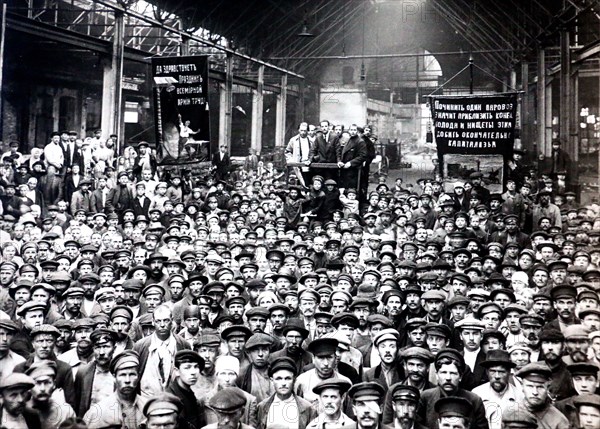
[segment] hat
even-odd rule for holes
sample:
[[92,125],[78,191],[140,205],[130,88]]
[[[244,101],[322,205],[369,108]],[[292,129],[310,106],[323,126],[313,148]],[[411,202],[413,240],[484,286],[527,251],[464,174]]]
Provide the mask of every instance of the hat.
[[150,295],[159,294],[163,297],[164,297],[166,292],[164,287],[159,284],[149,284],[142,289],[142,296],[146,297]]
[[516,372],[516,375],[521,378],[536,382],[546,382],[552,378],[552,371],[545,362],[534,362],[526,365],[522,368]]
[[420,398],[420,391],[416,387],[400,383],[395,383],[391,392],[393,401],[407,400],[413,402],[418,403]]
[[37,326],[32,329],[30,336],[32,339],[36,336],[40,334],[48,334],[52,335],[56,338],[60,337],[62,335],[61,334],[60,330],[52,325],[47,324],[44,324]]
[[278,371],[282,370],[286,370],[291,372],[295,375],[297,374],[298,370],[295,363],[291,358],[287,357],[280,357],[274,359],[271,363],[269,367],[269,376],[271,376]]
[[175,355],[174,359],[174,363],[175,367],[179,367],[183,363],[197,363],[201,372],[204,369],[205,363],[204,359],[196,352],[191,350],[183,349],[178,351]]
[[422,300],[432,300],[443,301],[447,301],[447,296],[443,291],[435,290],[429,290],[424,293],[421,297]]
[[539,335],[539,340],[541,341],[556,342],[562,342],[566,339],[564,335],[559,329],[555,328],[546,328],[541,331]]
[[486,328],[482,321],[471,316],[468,316],[466,317],[455,324],[455,328],[458,329],[469,329],[482,331]]
[[331,320],[332,325],[337,328],[342,324],[350,326],[358,329],[359,323],[359,318],[352,313],[346,312],[341,313],[335,314]]
[[203,329],[202,334],[198,338],[196,343],[196,347],[199,348],[203,346],[210,347],[217,347],[221,344],[221,340],[216,330]]
[[455,349],[451,348],[445,348],[440,350],[436,356],[434,362],[436,363],[440,361],[441,359],[448,358],[457,362],[464,371],[465,364],[464,357],[460,352]]
[[251,330],[245,326],[241,325],[233,325],[223,330],[220,337],[227,341],[231,338],[238,337],[243,337],[246,341],[252,334]]
[[544,326],[545,322],[544,318],[541,316],[537,314],[533,313],[528,313],[521,316],[520,315],[519,321],[522,327],[524,324],[534,326],[540,326],[538,327]]
[[171,393],[163,392],[150,398],[146,403],[143,409],[143,413],[145,417],[154,416],[158,416],[175,414],[179,414],[183,409],[183,405],[180,399]]
[[27,312],[39,310],[46,312],[46,307],[44,303],[39,302],[35,301],[29,301],[20,306],[17,310],[17,315],[23,317],[25,316]]
[[383,329],[376,334],[372,342],[376,348],[382,342],[388,340],[392,340],[398,343],[399,341],[399,334],[397,330],[392,328]]
[[592,376],[598,379],[598,374],[600,367],[596,364],[592,362],[580,362],[567,365],[567,369],[572,376],[576,376],[580,375],[585,376]]
[[30,389],[35,386],[35,382],[33,378],[23,373],[14,372],[0,379],[0,392],[6,389],[20,387]]
[[116,343],[117,339],[117,335],[114,331],[104,328],[100,328],[93,331],[90,335],[90,340],[94,345],[98,345],[105,344],[109,342]]
[[270,335],[260,332],[253,334],[246,342],[245,346],[245,350],[250,350],[256,347],[262,346],[266,346],[271,347],[274,341]]
[[241,409],[243,409],[246,404],[246,397],[243,391],[236,387],[227,387],[216,393],[209,401],[208,406],[213,410],[219,413],[230,414],[234,413]]
[[583,395],[573,396],[573,403],[578,407],[585,405],[587,406],[591,406],[597,409],[600,409],[600,395],[596,394],[587,394]]
[[471,402],[465,398],[459,397],[447,396],[439,399],[435,402],[434,409],[437,414],[441,417],[463,417],[467,418],[470,416],[473,409],[473,406]]
[[573,324],[575,325],[570,325],[565,328],[563,332],[566,340],[573,339],[580,339],[587,340],[589,331],[586,328],[586,327],[580,324]]
[[348,392],[348,393],[353,399],[355,401],[359,400],[364,401],[373,401],[380,402],[385,395],[385,390],[381,384],[377,382],[371,381],[369,382],[363,382],[353,385]]
[[339,390],[340,394],[345,394],[349,390],[352,385],[347,379],[335,378],[330,378],[320,382],[315,386],[313,387],[312,391],[317,394],[320,394],[323,390],[328,389],[335,389]]
[[110,372],[114,375],[118,370],[128,368],[139,368],[140,361],[139,360],[139,355],[136,351],[132,350],[123,350],[119,355],[114,356],[110,363]]
[[285,337],[289,331],[295,331],[299,333],[305,339],[309,336],[309,331],[305,327],[304,323],[301,319],[295,318],[290,318],[282,328],[282,333]]
[[419,359],[426,363],[426,364],[430,364],[434,359],[433,353],[426,349],[421,347],[409,347],[400,352],[400,356],[405,360],[413,358]]
[[312,341],[308,346],[308,351],[314,355],[319,357],[328,356],[334,355],[336,351],[338,344],[338,340],[331,338],[319,338]]
[[451,330],[447,325],[438,323],[429,322],[424,326],[424,330],[428,335],[433,336],[440,336],[447,339],[451,338]]
[[56,362],[49,360],[48,361],[44,360],[45,361],[33,362],[31,366],[24,372],[29,376],[35,380],[40,377],[45,376],[56,377],[57,371],[57,367]]
[[492,350],[488,351],[486,355],[486,359],[479,364],[482,366],[488,368],[494,366],[500,365],[505,366],[513,369],[516,365],[510,360],[510,354],[504,350],[499,349],[497,350]]
[[11,320],[9,319],[0,319],[0,328],[2,328],[10,332],[15,333],[19,330],[19,328],[17,324]]
[[248,320],[254,317],[261,317],[265,319],[265,320],[269,319],[270,315],[269,310],[263,307],[252,307],[252,308],[246,311],[245,313],[246,317]]

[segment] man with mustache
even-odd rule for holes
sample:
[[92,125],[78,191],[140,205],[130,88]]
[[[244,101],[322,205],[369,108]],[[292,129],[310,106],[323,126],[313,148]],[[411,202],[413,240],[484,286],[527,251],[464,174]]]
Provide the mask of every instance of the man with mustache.
[[[393,412],[393,425],[394,429],[427,429],[422,424],[416,421],[417,409],[419,403],[420,395],[419,389],[415,388],[415,387],[398,383],[391,389],[391,393]],[[389,425],[385,426],[383,427],[391,427]]]
[[473,392],[482,398],[486,411],[486,415],[490,429],[501,429],[502,413],[504,408],[514,402],[518,403],[522,401],[523,397],[521,391],[508,381],[512,370],[516,365],[510,360],[510,356],[508,352],[504,350],[492,350],[487,353],[486,359],[479,364],[486,369],[487,377],[490,381],[475,388]]
[[353,398],[352,409],[356,419],[357,429],[370,429],[387,428],[380,423],[380,416],[382,412],[380,405],[385,393],[384,387],[377,382],[372,381],[370,382],[365,382],[354,385],[348,392],[349,396]]
[[331,378],[320,382],[313,387],[312,392],[317,395],[319,407],[322,412],[313,420],[308,424],[307,429],[320,429],[326,427],[355,427],[355,421],[353,420],[343,412],[343,406],[347,391],[350,389],[351,385],[349,379]]
[[134,350],[126,350],[111,360],[109,366],[110,373],[114,381],[114,391],[107,395],[99,402],[91,407],[85,414],[83,418],[90,429],[112,427],[125,427],[132,428],[139,427],[144,419],[143,409],[146,402],[137,392],[140,376],[139,368],[140,362],[139,355]]
[[245,348],[245,353],[250,363],[251,364],[240,372],[237,385],[245,391],[256,397],[258,403],[275,393],[273,385],[269,377],[268,372],[270,353],[270,349],[273,344],[273,339],[270,335],[260,332],[256,332],[246,341]]
[[123,305],[119,305],[114,307],[110,313],[110,329],[116,333],[117,339],[114,354],[116,356],[125,350],[129,350],[133,349],[134,342],[129,335],[132,319],[133,321],[133,313],[129,307]]
[[488,429],[488,423],[486,418],[485,409],[482,399],[475,394],[460,387],[460,382],[466,367],[463,356],[455,349],[446,348],[440,351],[437,355],[434,362],[437,373],[438,386],[426,390],[422,393],[418,413],[420,420],[430,429],[437,429],[440,427],[438,419],[439,415],[435,404],[440,398],[448,396],[459,397],[467,400],[472,404],[468,418],[470,422],[469,429]]
[[556,401],[564,399],[574,394],[570,376],[566,364],[562,358],[564,350],[564,345],[565,337],[559,330],[545,328],[540,335],[540,360],[546,364],[550,371],[549,383],[547,388],[549,396]]
[[283,349],[275,352],[271,356],[273,360],[278,358],[285,357],[292,359],[296,365],[297,373],[300,373],[304,367],[312,363],[313,359],[312,354],[305,350],[302,346],[303,342],[308,338],[309,333],[301,319],[293,318],[292,319],[288,319],[282,330],[285,345]]
[[560,329],[564,333],[566,327],[571,325],[578,324],[579,320],[575,315],[577,289],[573,286],[564,284],[566,285],[555,286],[550,292],[554,309],[556,310],[558,317],[547,325],[548,328]]
[[527,365],[515,374],[522,379],[524,398],[522,402],[515,404],[505,411],[509,414],[514,411],[513,406],[520,408],[524,408],[535,416],[538,422],[538,428],[556,429],[569,427],[569,420],[557,409],[552,404],[549,389],[552,373],[549,367],[545,363],[539,362],[535,362]]
[[528,313],[523,315],[518,319],[521,326],[522,332],[525,338],[525,343],[531,351],[530,361],[537,361],[540,353],[540,335],[545,323],[543,316],[533,313]]
[[295,361],[287,357],[281,357],[272,360],[269,370],[270,379],[274,386],[275,393],[258,404],[258,424],[257,429],[262,429],[281,425],[281,429],[305,429],[309,422],[313,420],[316,416],[316,411],[309,402],[299,397],[293,393],[293,389],[296,376],[298,372]]
[[568,326],[564,331],[565,344],[568,355],[563,357],[564,362],[568,365],[575,363],[588,362],[588,351],[590,344],[590,340],[588,337],[588,330],[581,324]]
[[188,424],[190,428],[199,429],[205,425],[205,416],[199,405],[195,395],[191,388],[198,380],[200,373],[204,367],[204,359],[196,352],[189,350],[180,350],[175,354],[174,367],[173,373],[174,377],[169,386],[167,387],[166,392],[171,393],[179,398],[182,402],[183,406],[181,409],[180,418]]
[[57,388],[56,384],[57,368],[55,362],[49,361],[35,362],[27,371],[27,374],[34,380],[35,384],[31,391],[31,399],[28,404],[34,409],[38,411],[42,422],[42,429],[52,429],[58,427],[62,422],[68,418],[76,417],[74,410],[65,400],[58,401],[52,396]]
[[398,358],[398,351],[399,335],[396,329],[388,328],[379,332],[375,337],[373,341],[374,346],[378,353],[381,361],[377,366],[366,371],[363,376],[363,380],[369,382],[376,381],[387,389],[401,380],[402,375],[400,374]]

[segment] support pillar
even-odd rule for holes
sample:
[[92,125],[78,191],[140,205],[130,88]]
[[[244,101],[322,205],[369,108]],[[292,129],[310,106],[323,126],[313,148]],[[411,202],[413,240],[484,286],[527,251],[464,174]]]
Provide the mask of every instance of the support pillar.
[[281,147],[285,144],[286,118],[287,87],[287,76],[285,73],[281,78],[281,89],[280,93],[277,97],[276,112],[276,124],[275,137],[276,139],[275,144],[277,147]]
[[569,129],[570,139],[572,146],[572,152],[570,152],[571,160],[576,164],[579,160],[580,130],[580,128],[577,123],[579,116],[578,112],[579,98],[578,94],[579,92],[579,66],[574,66],[575,69],[570,77],[570,82],[572,94],[570,107],[570,118]]
[[106,139],[109,135],[114,133],[118,136],[117,147],[117,154],[122,153],[124,139],[123,132],[124,128],[123,124],[122,91],[123,69],[123,61],[125,38],[125,26],[124,13],[120,11],[114,10],[115,17],[112,53],[110,61],[105,61],[104,65],[103,84],[103,97],[101,121],[102,137]]
[[260,65],[258,69],[257,88],[253,91],[252,110],[251,147],[253,149],[258,153],[260,153],[262,148],[262,131],[263,121],[264,99],[264,65]]
[[521,124],[521,144],[522,146],[531,144],[531,117],[529,87],[528,83],[529,81],[529,66],[528,62],[524,60],[521,64],[521,88],[523,92],[521,100],[520,116]]
[[[0,69],[0,118],[3,118],[3,106],[4,98],[3,96],[4,92],[3,88],[4,52],[6,29],[6,18],[7,4],[2,0],[0,7]],[[4,139],[3,132],[2,120],[0,120],[0,139]]]
[[219,110],[220,114],[219,129],[219,144],[226,144],[230,153],[231,151],[231,138],[232,116],[233,92],[233,59],[232,55],[228,53],[227,55],[225,83],[220,85],[220,108]]
[[182,56],[189,56],[190,54],[190,41],[189,37],[183,36],[182,37],[180,47],[180,51]]
[[537,140],[538,152],[546,154],[546,137],[545,139],[546,132],[546,80],[545,57],[545,50],[541,47],[538,52],[537,65],[537,86],[536,90],[537,94]]
[[571,121],[572,96],[571,79],[570,39],[569,30],[563,29],[560,33],[560,97],[559,136],[563,143],[565,150],[571,155],[574,149],[570,135]]
[[552,123],[553,119],[553,104],[552,95],[553,91],[552,87],[551,82],[546,82],[545,97],[545,137],[545,147],[544,154],[550,157],[552,148],[551,143],[554,136],[553,133],[554,132]]

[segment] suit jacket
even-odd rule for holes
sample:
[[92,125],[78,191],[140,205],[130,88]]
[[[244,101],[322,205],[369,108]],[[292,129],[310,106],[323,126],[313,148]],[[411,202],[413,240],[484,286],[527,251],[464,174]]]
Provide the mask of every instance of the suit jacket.
[[72,215],[74,215],[77,210],[82,209],[88,212],[94,212],[96,206],[94,194],[90,190],[85,197],[82,192],[79,190],[72,193],[70,209]]
[[[72,371],[70,365],[60,360],[53,356],[51,359],[55,362],[57,367],[56,384],[56,388],[62,388],[64,392],[66,401],[75,409],[76,403],[76,397],[74,389],[74,383]],[[25,373],[33,363],[34,359],[33,353],[23,362],[15,366],[13,372]]]
[[70,147],[62,145],[62,142],[61,146],[63,150],[64,158],[64,166],[70,168],[74,165],[79,165],[81,171],[83,174],[83,156],[80,150],[75,143],[73,146],[73,152],[72,157],[69,157],[69,153]]
[[[133,349],[139,354],[140,358],[140,366],[139,371],[140,377],[144,374],[145,368],[149,354],[149,348],[151,343],[152,335],[143,338],[135,343]],[[176,342],[176,350],[179,351],[183,349],[190,349],[188,342],[176,334],[173,334]]]
[[75,185],[73,178],[74,177],[70,174],[66,176],[64,184],[64,195],[65,201],[70,203],[71,202],[73,193],[77,190],[79,184],[80,182],[84,180],[84,178],[82,174],[79,175],[80,177],[78,184],[78,185]]
[[328,133],[327,141],[325,135],[321,132],[317,132],[315,140],[311,146],[310,159],[312,162],[323,163],[336,163],[341,161],[341,147],[339,143],[339,137],[332,131]]
[[216,180],[223,180],[229,175],[231,163],[230,155],[227,153],[224,154],[223,159],[221,159],[219,150],[213,154],[212,159],[212,166],[216,167],[215,172],[215,176]]
[[[112,188],[109,192],[106,203],[106,210],[109,212],[114,212],[121,213],[126,210],[133,208],[133,194],[131,190],[128,186],[123,186],[117,185],[116,187]],[[121,194],[125,194],[122,199]]]
[[[531,250],[531,240],[528,235],[522,232],[518,232],[515,238],[517,243],[521,249],[527,248]],[[493,233],[490,238],[489,242],[497,242],[505,246],[508,242],[508,231],[498,231]]]
[[94,206],[94,212],[97,213],[104,213],[105,211],[106,206],[108,203],[108,195],[110,191],[107,192],[107,194],[105,204],[103,204],[102,199],[102,192],[99,188],[93,191],[94,200],[93,198]]
[[[309,422],[316,418],[317,414],[311,403],[300,397],[294,394],[293,396],[296,402],[298,410],[298,429],[305,429]],[[269,410],[275,398],[275,394],[258,404],[258,424],[256,429],[266,429]]]
[[[42,427],[39,412],[32,408],[26,406],[22,414],[24,418],[27,425],[28,429],[42,429]],[[3,408],[4,407],[0,406],[0,421],[2,420]],[[9,429],[11,428],[6,428]]]
[[392,369],[392,381],[391,385],[388,385],[381,364],[380,364],[375,367],[371,368],[363,373],[363,382],[369,382],[373,381],[377,382],[383,386],[387,391],[392,385],[397,383],[403,379],[403,374],[400,374],[398,370],[398,365]]
[[140,215],[143,215],[147,217],[149,216],[149,211],[151,203],[151,199],[147,196],[145,196],[144,199],[143,204],[141,203],[140,202],[139,198],[135,197],[132,203],[134,214],[136,217]]
[[[367,158],[367,150],[365,142],[358,136],[350,138],[350,139],[341,150],[341,162],[346,163],[350,162],[351,168],[344,168],[340,169],[340,183],[344,185],[345,188],[358,188],[358,174]],[[368,178],[362,178],[362,180],[368,180]]]
[[96,367],[96,361],[92,361],[89,363],[85,364],[80,367],[75,378],[75,392],[77,396],[77,402],[74,409],[78,417],[83,417],[89,408],[91,403],[92,390],[95,371]]

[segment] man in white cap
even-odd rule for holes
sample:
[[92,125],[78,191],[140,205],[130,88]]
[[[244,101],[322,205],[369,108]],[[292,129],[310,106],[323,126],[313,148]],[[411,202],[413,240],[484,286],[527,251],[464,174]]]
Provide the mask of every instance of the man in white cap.
[[398,370],[399,365],[398,360],[398,349],[399,335],[397,330],[392,328],[382,330],[374,337],[373,344],[378,353],[381,360],[380,364],[366,371],[363,376],[363,381],[377,381],[387,389],[401,380]]

